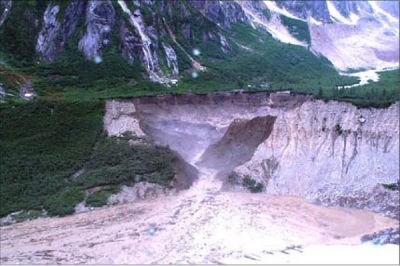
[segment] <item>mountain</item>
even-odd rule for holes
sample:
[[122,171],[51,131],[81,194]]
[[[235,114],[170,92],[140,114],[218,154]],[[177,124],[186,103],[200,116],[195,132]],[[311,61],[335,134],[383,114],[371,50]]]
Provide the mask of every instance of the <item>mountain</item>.
[[[264,1],[168,0],[117,0],[24,1],[0,0],[0,54],[3,67],[29,67],[28,74],[44,81],[36,86],[39,94],[48,92],[50,82],[53,87],[73,87],[78,79],[81,87],[93,87],[99,85],[97,81],[104,79],[104,86],[125,84],[135,85],[148,78],[153,82],[171,86],[178,84],[178,91],[197,91],[206,87],[212,90],[268,88],[273,90],[288,89],[310,90],[314,94],[320,89],[332,88],[355,83],[357,79],[338,75],[338,71],[376,69],[380,70],[397,67],[399,54],[398,37],[399,8],[395,1]],[[9,79],[3,77],[0,81],[11,92],[17,86]]]
[[[310,45],[312,50],[327,57],[339,70],[370,68],[376,68],[380,69],[398,66],[399,50],[398,38],[399,34],[398,24],[399,20],[399,13],[398,2],[394,1],[264,1],[265,6],[271,13],[271,18],[263,21],[263,14],[250,9],[247,13],[257,22],[262,21],[261,25],[265,25],[272,34],[279,40],[299,45]],[[242,5],[253,6],[249,3],[243,3]]]

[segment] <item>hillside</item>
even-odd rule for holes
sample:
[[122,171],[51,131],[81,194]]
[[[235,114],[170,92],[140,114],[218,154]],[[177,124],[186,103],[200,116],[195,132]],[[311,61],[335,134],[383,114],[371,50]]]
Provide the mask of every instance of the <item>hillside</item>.
[[[350,37],[363,38],[364,17],[376,21],[382,17],[382,10],[361,6],[365,12],[358,16],[359,29],[346,34],[349,25],[348,21],[341,21],[334,17],[325,20],[316,16],[305,17],[301,10],[311,10],[316,6],[285,2],[281,8],[272,2],[232,1],[77,1],[8,1],[2,1],[2,19],[0,25],[0,62],[2,70],[0,81],[6,96],[18,96],[21,85],[10,82],[9,74],[30,76],[30,86],[40,97],[64,99],[86,99],[149,95],[164,93],[202,92],[231,90],[264,91],[290,90],[294,92],[311,93],[321,98],[346,100],[365,105],[386,105],[399,98],[399,93],[389,86],[384,94],[378,82],[374,88],[340,91],[336,88],[357,83],[357,77],[340,75],[337,70],[343,70],[331,55],[322,50],[334,45],[339,50],[350,46],[346,44],[334,44],[333,40],[346,40]],[[398,46],[379,51],[392,57],[386,57],[388,67],[396,65]],[[319,24],[329,27],[345,27],[341,31],[345,38],[324,37],[325,47],[315,35],[340,33],[338,29],[320,28]],[[398,36],[392,20],[398,18],[383,13],[391,23],[387,27],[392,31],[378,36]],[[348,65],[348,69],[377,68],[377,65]],[[371,54],[366,52],[358,57],[371,61]],[[341,11],[351,17],[350,7],[342,7]],[[353,58],[342,54],[341,59],[353,62]],[[333,8],[320,11],[330,14]]]

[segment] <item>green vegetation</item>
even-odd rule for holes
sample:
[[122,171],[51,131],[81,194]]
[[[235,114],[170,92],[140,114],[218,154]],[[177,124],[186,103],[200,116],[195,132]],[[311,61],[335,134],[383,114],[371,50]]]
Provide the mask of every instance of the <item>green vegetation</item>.
[[360,107],[387,107],[395,101],[400,101],[400,91],[399,87],[400,81],[399,79],[400,75],[400,69],[390,71],[382,72],[379,73],[380,79],[378,82],[372,82],[366,85],[361,86],[348,89],[343,89],[339,91],[335,90],[331,93],[324,92],[323,97],[318,97],[325,99],[333,99],[343,101],[350,102]]
[[306,43],[311,44],[311,38],[307,22],[291,18],[281,15],[280,17],[282,24],[286,26],[291,34],[297,39],[301,41],[305,41]]
[[18,102],[19,94],[19,90],[20,86],[26,82],[27,79],[28,81],[28,76],[24,75],[24,74],[14,70],[14,69],[8,66],[1,65],[1,62],[0,65],[0,84],[1,82],[6,89],[7,87],[7,92],[13,100],[17,100]]
[[[256,30],[244,24],[237,24],[232,26],[232,31],[224,33],[228,36],[228,39],[233,40],[242,45],[248,47],[248,51],[232,43],[232,52],[228,54],[224,54],[221,50],[207,44],[199,44],[202,54],[201,61],[209,70],[205,73],[200,73],[199,78],[195,79],[188,77],[183,79],[180,86],[189,89],[194,92],[220,91],[222,90],[243,89],[249,91],[261,91],[265,90],[270,91],[289,90],[300,93],[305,93],[318,94],[319,89],[324,90],[324,95],[329,96],[334,95],[331,91],[336,90],[336,86],[352,84],[356,82],[356,78],[340,76],[327,59],[316,56],[308,51],[306,48],[279,42],[266,34],[262,35]],[[217,60],[215,55],[211,58],[207,56],[210,52],[214,54],[218,51],[221,58]],[[268,84],[266,89],[264,84]]]
[[29,211],[25,211],[19,212],[11,216],[17,222],[23,222],[23,221],[35,219],[39,217],[43,216],[43,215],[42,211],[35,210],[31,210]]
[[[199,72],[199,78],[191,78],[191,62],[184,53],[172,40],[170,34],[159,34],[158,51],[160,66],[167,74],[161,41],[166,41],[172,45],[178,57],[180,73],[180,80],[177,86],[168,87],[151,82],[144,77],[146,73],[137,60],[130,64],[121,57],[120,42],[117,26],[111,30],[110,44],[102,50],[102,62],[98,64],[87,60],[78,49],[78,43],[84,29],[84,18],[79,20],[76,32],[68,39],[62,52],[55,62],[37,64],[33,46],[38,28],[30,35],[25,32],[27,22],[12,20],[27,11],[23,4],[18,4],[11,15],[0,29],[0,38],[7,40],[0,45],[0,61],[7,61],[10,70],[32,79],[34,87],[40,98],[49,100],[88,101],[120,97],[147,96],[160,94],[205,93],[220,91],[230,91],[240,89],[247,91],[272,91],[289,90],[295,93],[311,94],[318,98],[326,100],[339,100],[351,102],[359,106],[368,106],[385,107],[394,101],[400,99],[400,91],[394,87],[398,85],[398,70],[391,72],[384,72],[379,82],[350,89],[338,90],[337,87],[357,83],[357,78],[339,75],[327,58],[316,56],[306,48],[279,42],[267,34],[260,34],[259,31],[241,23],[233,24],[231,29],[224,30],[205,18],[189,4],[186,8],[195,15],[191,21],[178,9],[163,14],[164,22],[159,14],[154,15],[152,11],[145,6],[140,7],[146,21],[154,26],[158,33],[166,31],[166,24],[174,31],[177,40],[189,54],[195,47],[200,49],[201,53],[196,59],[208,68],[206,72]],[[309,32],[305,23],[290,18],[282,17],[282,21],[295,36],[309,42]],[[226,54],[221,50],[218,33],[225,35],[231,51]],[[30,3],[38,6],[32,14],[33,18],[43,11],[45,4],[34,1]],[[184,29],[188,25],[190,29],[190,38],[184,37]],[[10,32],[21,32],[21,36],[12,36]],[[62,5],[60,15],[66,7]],[[156,2],[157,8],[160,3]],[[24,40],[19,40],[24,36]]]
[[242,185],[252,193],[259,193],[263,191],[264,190],[264,186],[262,183],[258,182],[255,182],[257,181],[253,179],[248,175],[246,175],[243,179]]
[[51,201],[48,196],[62,193],[68,195],[77,193],[65,189],[65,178],[71,175],[80,168],[90,155],[93,146],[102,128],[103,104],[98,102],[76,103],[38,101],[31,103],[7,103],[0,106],[0,148],[2,155],[0,159],[0,216],[3,216],[14,211],[31,209],[40,210]]
[[41,22],[39,18],[41,17],[46,7],[46,1],[13,1],[13,5],[9,14],[3,25],[0,28],[0,51],[8,53],[15,59],[14,63],[18,65],[23,65],[32,64],[36,57],[35,52],[36,38],[41,26],[41,23],[37,23],[37,21]]
[[168,186],[169,182],[174,176],[174,171],[171,163],[175,161],[175,156],[168,148],[150,143],[132,146],[127,143],[126,139],[113,138],[109,138],[102,136],[96,145],[89,160],[85,166],[85,173],[76,178],[73,182],[75,184],[87,188],[85,189],[102,186],[108,186],[124,184],[130,185],[139,181],[146,181],[166,186]]
[[[0,148],[1,152],[0,163],[0,217],[19,210],[46,210],[49,215],[66,215],[72,213],[75,205],[84,199],[84,191],[98,186],[129,184],[136,182],[132,177],[139,175],[140,179],[165,185],[173,178],[174,172],[171,164],[175,158],[168,148],[157,146],[151,143],[147,145],[133,146],[128,145],[126,139],[108,138],[101,134],[102,130],[103,103],[98,101],[83,102],[49,101],[38,100],[33,102],[25,103],[5,103],[0,106]],[[75,179],[71,176],[83,167],[86,171]]]
[[[46,200],[43,205],[43,208],[47,211],[50,216],[56,216],[54,215],[63,216],[68,215],[73,213],[75,205],[76,205],[84,199],[84,190],[80,187],[68,186],[68,185],[64,179],[64,188],[60,191],[54,191],[55,194],[46,194]],[[49,179],[49,183],[53,181],[52,179]],[[24,199],[19,199],[20,201],[24,201]]]
[[383,188],[384,187],[387,189],[395,191],[398,191],[400,187],[400,179],[396,182],[398,183],[382,184]]
[[86,204],[87,206],[96,207],[100,207],[107,204],[107,199],[108,201],[109,196],[118,192],[119,192],[120,188],[119,186],[111,186],[113,187],[109,187],[96,191],[89,195],[87,199],[86,200]]

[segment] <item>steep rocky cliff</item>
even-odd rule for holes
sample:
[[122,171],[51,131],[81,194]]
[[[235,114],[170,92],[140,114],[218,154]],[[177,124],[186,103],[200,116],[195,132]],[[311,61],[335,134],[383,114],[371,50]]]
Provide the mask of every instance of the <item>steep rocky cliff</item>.
[[360,109],[350,104],[332,101],[326,102],[313,100],[303,96],[295,96],[288,94],[216,94],[205,96],[188,95],[184,96],[160,96],[152,98],[141,98],[108,102],[105,120],[105,128],[110,135],[117,135],[129,130],[136,134],[146,134],[180,153],[186,161],[202,169],[210,168],[220,172],[219,176],[225,180],[224,189],[241,189],[242,177],[247,176],[265,185],[265,192],[270,194],[300,196],[321,204],[361,208],[379,212],[392,217],[398,217],[399,209],[399,192],[385,189],[381,184],[397,183],[399,176],[399,102],[385,109]]

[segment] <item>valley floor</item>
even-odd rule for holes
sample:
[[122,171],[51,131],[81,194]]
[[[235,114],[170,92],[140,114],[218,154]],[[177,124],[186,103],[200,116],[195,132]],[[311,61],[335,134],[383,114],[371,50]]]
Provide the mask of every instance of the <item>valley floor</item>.
[[220,191],[221,183],[213,178],[214,174],[203,170],[198,181],[189,189],[178,194],[136,203],[103,208],[93,211],[60,218],[40,218],[32,221],[1,227],[1,249],[0,264],[30,263],[128,263],[132,264],[147,263],[282,263],[398,263],[398,245],[375,246],[368,244],[361,244],[360,237],[365,234],[398,225],[398,221],[365,211],[341,208],[329,208],[310,204],[299,198],[270,196],[271,195]]

